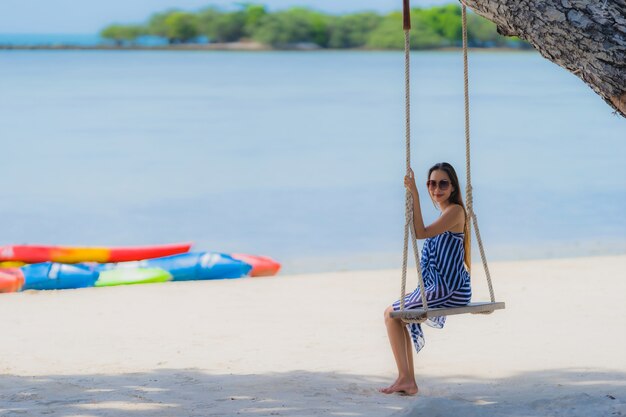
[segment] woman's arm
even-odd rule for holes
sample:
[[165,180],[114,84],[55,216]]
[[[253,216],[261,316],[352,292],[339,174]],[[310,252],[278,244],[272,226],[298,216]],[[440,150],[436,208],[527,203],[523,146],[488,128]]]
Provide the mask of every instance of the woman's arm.
[[415,182],[413,172],[410,170],[410,174],[405,177],[405,185],[411,193],[413,201],[413,219],[415,234],[416,238],[421,239],[432,237],[452,229],[461,224],[465,221],[465,213],[462,207],[456,204],[449,205],[433,223],[427,226],[424,225],[421,209],[418,191]]

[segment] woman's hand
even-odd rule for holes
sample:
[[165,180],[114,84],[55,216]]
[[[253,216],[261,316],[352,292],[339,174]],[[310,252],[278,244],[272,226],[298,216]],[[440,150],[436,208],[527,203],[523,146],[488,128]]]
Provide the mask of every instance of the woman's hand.
[[404,181],[405,187],[410,191],[413,196],[417,196],[418,195],[418,191],[416,185],[414,177],[413,169],[409,169],[409,174],[405,176]]

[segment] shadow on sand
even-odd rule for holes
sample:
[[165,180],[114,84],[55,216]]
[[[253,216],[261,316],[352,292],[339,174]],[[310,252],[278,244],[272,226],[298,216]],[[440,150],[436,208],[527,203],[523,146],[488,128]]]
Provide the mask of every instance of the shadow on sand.
[[556,416],[613,417],[626,415],[626,374],[607,370],[581,370],[573,369],[523,373],[508,378],[485,380],[465,376],[420,378],[421,391],[419,397],[385,396],[375,390],[386,383],[378,377],[322,372],[295,371],[284,373],[253,375],[218,375],[192,369],[177,370],[163,369],[154,371],[116,375],[89,374],[81,375],[15,376],[0,376],[0,416],[79,416],[83,417],[106,416],[151,417],[262,416],[424,416],[432,417],[505,416]]
[[601,369],[583,369],[570,368],[541,371],[523,372],[510,377],[486,380],[473,377],[468,375],[429,379],[420,397],[404,410],[395,414],[394,417],[416,417],[420,416],[437,417],[477,417],[490,416],[523,417],[609,417],[626,416],[626,373]]

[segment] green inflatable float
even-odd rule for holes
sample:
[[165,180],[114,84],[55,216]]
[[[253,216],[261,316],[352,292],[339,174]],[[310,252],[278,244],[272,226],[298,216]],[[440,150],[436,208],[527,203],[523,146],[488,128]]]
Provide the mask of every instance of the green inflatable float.
[[172,275],[168,272],[159,268],[134,268],[130,269],[120,268],[101,272],[98,279],[95,284],[96,287],[151,283],[155,283],[166,282],[172,280]]

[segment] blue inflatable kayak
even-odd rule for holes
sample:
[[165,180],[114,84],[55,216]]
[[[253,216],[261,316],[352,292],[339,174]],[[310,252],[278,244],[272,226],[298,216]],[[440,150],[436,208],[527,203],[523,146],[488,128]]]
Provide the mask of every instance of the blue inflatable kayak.
[[187,253],[165,257],[133,262],[113,263],[97,265],[95,267],[96,271],[106,271],[114,269],[131,268],[159,268],[169,272],[172,276],[173,281],[205,280],[220,279],[228,279],[245,277],[249,274],[252,268],[250,264],[235,259],[228,255],[218,253],[206,252],[201,252],[197,253]]
[[24,284],[21,290],[44,290],[67,289],[93,287],[99,276],[99,272],[83,266],[47,262],[24,266],[21,269],[24,276]]

